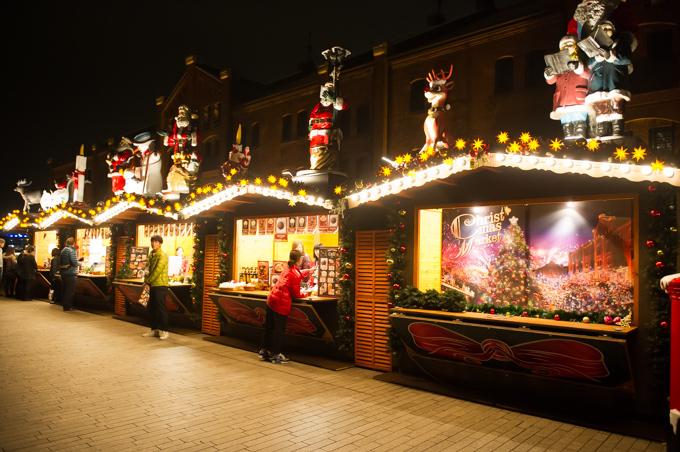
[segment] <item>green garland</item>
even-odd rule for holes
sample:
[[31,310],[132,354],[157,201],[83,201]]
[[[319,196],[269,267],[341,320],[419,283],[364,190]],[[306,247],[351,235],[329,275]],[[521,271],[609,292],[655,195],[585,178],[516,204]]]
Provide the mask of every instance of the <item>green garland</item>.
[[640,215],[649,224],[646,245],[648,262],[645,270],[646,278],[646,285],[645,289],[650,296],[650,309],[651,319],[648,323],[648,355],[653,375],[656,380],[656,384],[667,392],[669,388],[670,360],[670,336],[671,304],[668,294],[660,288],[660,279],[666,275],[677,273],[677,245],[679,241],[676,206],[677,198],[677,189],[666,185],[651,184],[647,193],[641,197],[640,210]]
[[193,265],[192,268],[193,274],[191,282],[191,287],[190,291],[192,299],[192,320],[196,323],[200,323],[202,315],[203,293],[204,286],[203,283],[205,256],[205,239],[207,231],[207,220],[196,222],[193,229],[194,239]]
[[229,217],[222,217],[217,220],[217,226],[219,250],[220,255],[219,264],[219,270],[217,274],[217,284],[229,281],[233,278],[231,274],[231,268],[233,244],[233,237],[232,230],[233,218]]
[[[112,283],[114,279],[131,279],[133,273],[130,267],[130,249],[134,242],[134,236],[129,232],[134,230],[134,225],[130,222],[126,222],[122,224],[111,226],[111,243],[109,253],[109,263],[111,271],[107,276],[107,288],[111,294]],[[125,245],[124,258],[118,271],[114,273],[116,266],[117,244],[119,237],[125,237],[124,247]]]
[[338,317],[338,329],[335,336],[339,354],[347,358],[353,358],[354,350],[355,320],[355,298],[354,294],[355,286],[355,273],[354,269],[355,253],[355,240],[354,221],[352,213],[346,206],[346,200],[337,200],[333,211],[341,215],[339,233],[338,237],[340,252],[339,266],[345,272],[339,280],[340,290],[340,296],[337,309]]
[[[388,248],[386,254],[386,262],[388,266],[387,278],[392,285],[389,287],[387,300],[389,308],[400,305],[408,300],[407,296],[400,293],[404,284],[404,271],[406,263],[405,255],[407,234],[404,219],[406,212],[402,208],[400,201],[396,201],[388,214],[387,223],[390,232]],[[402,344],[398,335],[391,325],[387,328],[388,346],[394,353],[402,349]]]

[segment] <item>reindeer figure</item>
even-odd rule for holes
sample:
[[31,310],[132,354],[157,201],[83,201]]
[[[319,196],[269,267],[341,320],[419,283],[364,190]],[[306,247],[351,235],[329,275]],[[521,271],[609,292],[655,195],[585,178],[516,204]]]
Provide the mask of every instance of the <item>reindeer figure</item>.
[[429,84],[425,89],[425,96],[431,107],[428,111],[428,115],[424,123],[424,130],[426,138],[426,142],[420,152],[422,153],[432,149],[440,150],[449,148],[449,137],[447,132],[446,117],[446,112],[450,109],[450,105],[447,103],[449,90],[453,87],[453,81],[446,83],[452,74],[453,69],[452,64],[448,76],[441,69],[441,75],[437,76],[434,70],[426,78]]
[[42,193],[38,190],[27,192],[25,191],[25,187],[31,186],[32,181],[27,183],[26,179],[17,181],[17,186],[14,190],[20,194],[24,200],[24,204],[23,211],[27,212],[30,211],[30,206],[34,204],[40,204]]

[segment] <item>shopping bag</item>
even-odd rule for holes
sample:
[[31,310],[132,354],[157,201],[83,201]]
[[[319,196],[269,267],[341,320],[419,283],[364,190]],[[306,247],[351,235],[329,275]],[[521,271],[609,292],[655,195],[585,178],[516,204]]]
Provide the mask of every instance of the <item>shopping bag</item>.
[[145,286],[141,294],[139,299],[139,303],[145,307],[147,306],[149,298],[150,293],[149,288],[148,286]]

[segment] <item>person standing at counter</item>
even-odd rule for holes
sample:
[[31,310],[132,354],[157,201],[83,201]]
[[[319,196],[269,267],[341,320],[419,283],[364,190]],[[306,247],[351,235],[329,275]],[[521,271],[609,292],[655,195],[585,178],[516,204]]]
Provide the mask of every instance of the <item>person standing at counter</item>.
[[33,282],[36,278],[36,274],[38,269],[37,262],[35,256],[35,247],[29,245],[21,256],[17,260],[17,271],[19,278],[17,290],[17,298],[24,301],[31,301],[31,290]]
[[73,311],[73,300],[75,292],[75,288],[78,271],[78,262],[77,253],[74,247],[75,240],[73,237],[69,237],[66,241],[66,245],[60,254],[59,267],[62,283],[62,292],[61,297],[63,305],[63,311]]
[[148,267],[149,273],[145,276],[144,283],[144,290],[149,290],[149,297],[147,308],[151,330],[143,334],[144,337],[158,337],[162,340],[169,338],[168,325],[168,317],[166,303],[166,298],[169,288],[168,265],[169,260],[167,255],[161,248],[164,239],[159,235],[155,235],[150,238],[152,250],[149,256],[148,263]]
[[307,283],[309,279],[309,275],[316,269],[312,265],[311,257],[305,253],[304,248],[302,241],[298,239],[293,241],[292,250],[296,250],[300,252],[301,256],[301,262],[299,266],[302,276],[302,282]]
[[261,350],[259,354],[262,359],[278,364],[290,361],[281,353],[282,344],[287,320],[292,304],[292,298],[306,298],[306,293],[300,291],[300,285],[303,276],[298,266],[302,263],[302,256],[300,251],[293,249],[289,255],[289,260],[278,281],[267,297],[266,315]]
[[17,277],[16,268],[16,259],[14,247],[10,245],[3,255],[4,277],[4,284],[5,296],[11,298],[15,297],[15,286]]
[[52,291],[52,297],[49,304],[53,304],[58,301],[61,301],[61,280],[56,276],[59,271],[60,259],[61,252],[57,247],[53,248],[51,253],[52,257],[50,265],[49,281],[51,285]]

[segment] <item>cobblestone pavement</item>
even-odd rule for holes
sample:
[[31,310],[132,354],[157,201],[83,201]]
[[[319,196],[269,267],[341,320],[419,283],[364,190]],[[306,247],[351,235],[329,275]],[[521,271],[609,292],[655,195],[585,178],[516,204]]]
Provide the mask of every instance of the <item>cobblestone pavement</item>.
[[60,306],[41,301],[21,302],[0,297],[0,447],[4,451],[159,451],[567,451],[666,451],[666,445],[642,439],[604,432],[460,400],[374,380],[375,372],[357,367],[335,372],[292,362],[281,366],[259,361],[253,353],[202,340],[203,334],[184,335],[171,334],[167,341],[141,337],[146,327],[83,311],[63,312]]

